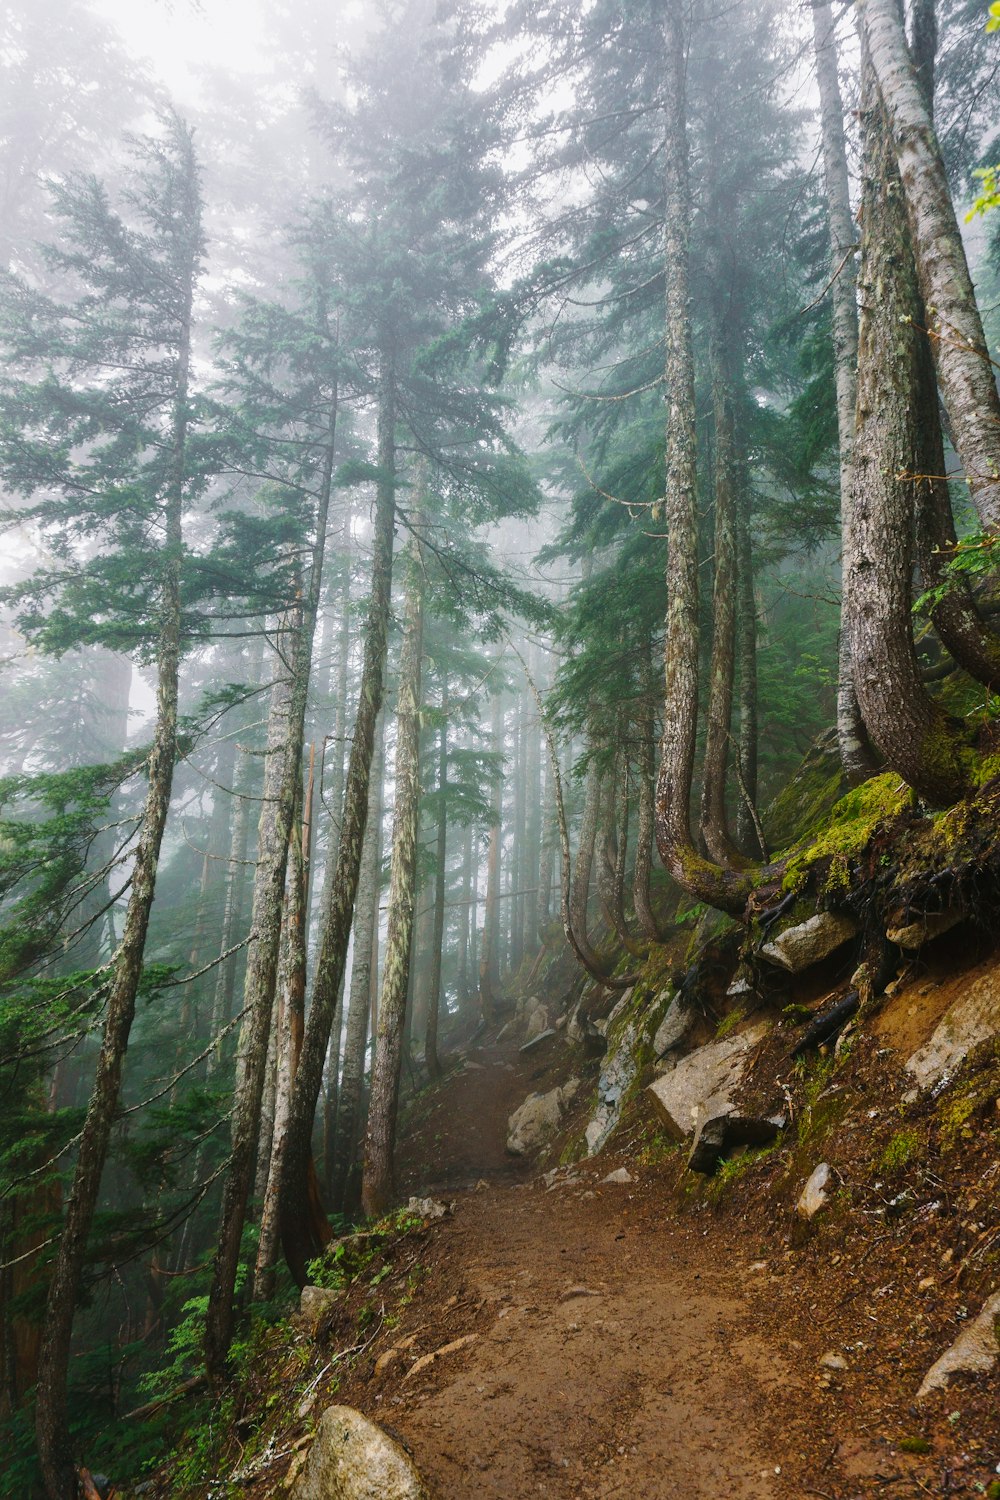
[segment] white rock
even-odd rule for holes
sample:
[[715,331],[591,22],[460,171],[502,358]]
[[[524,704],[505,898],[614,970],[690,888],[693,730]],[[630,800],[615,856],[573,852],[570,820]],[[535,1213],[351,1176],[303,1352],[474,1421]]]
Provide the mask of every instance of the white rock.
[[819,1364],[825,1368],[838,1371],[845,1371],[848,1367],[848,1363],[844,1357],[834,1352],[823,1353],[819,1360]]
[[529,1011],[525,1029],[525,1042],[530,1042],[549,1028],[548,1011],[540,1004],[536,1003],[534,1007]]
[[291,1489],[292,1500],[429,1500],[428,1494],[413,1463],[401,1447],[378,1426],[350,1407],[337,1405],[327,1409],[322,1416],[304,1468]]
[[528,1155],[539,1149],[558,1132],[564,1110],[579,1088],[579,1080],[571,1079],[563,1088],[558,1087],[544,1094],[531,1094],[509,1118],[506,1148],[509,1153],[520,1156]]
[[822,1162],[814,1169],[807,1181],[796,1204],[796,1211],[801,1218],[809,1221],[826,1206],[829,1199],[828,1189],[832,1175],[832,1169],[828,1163]]
[[910,1057],[906,1066],[920,1090],[927,1090],[957,1068],[973,1048],[1000,1033],[1000,970],[992,968],[972,982],[945,1014],[927,1043]]
[[824,911],[818,913],[801,923],[786,929],[761,947],[760,952],[763,957],[792,973],[799,973],[825,958],[858,932],[858,925],[853,918],[845,914]]
[[448,1213],[447,1205],[428,1197],[423,1198],[417,1197],[411,1197],[406,1206],[408,1212],[418,1214],[421,1218],[433,1220],[440,1219]]
[[935,1363],[927,1373],[917,1393],[917,1400],[923,1399],[936,1390],[946,1388],[952,1376],[959,1373],[988,1373],[993,1369],[1000,1354],[998,1339],[998,1323],[1000,1319],[1000,1292],[996,1292],[988,1299],[978,1317],[966,1327],[954,1343]]
[[765,1023],[758,1023],[746,1030],[699,1048],[682,1059],[673,1070],[657,1079],[648,1087],[654,1104],[669,1132],[678,1140],[693,1134],[705,1120],[733,1113],[735,1092],[743,1078],[751,1050],[769,1030]]
[[607,1174],[602,1180],[602,1184],[628,1184],[632,1182],[633,1178],[626,1168],[622,1167]]

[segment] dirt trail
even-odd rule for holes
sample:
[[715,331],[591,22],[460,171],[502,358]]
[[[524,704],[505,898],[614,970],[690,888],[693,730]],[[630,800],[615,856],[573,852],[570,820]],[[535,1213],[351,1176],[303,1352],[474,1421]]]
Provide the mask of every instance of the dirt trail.
[[434,1228],[422,1270],[426,1278],[401,1334],[415,1333],[407,1357],[472,1333],[473,1340],[406,1380],[398,1366],[357,1394],[367,1409],[407,1444],[439,1500],[462,1497],[675,1497],[775,1500],[789,1493],[779,1482],[768,1434],[772,1393],[785,1382],[781,1363],[753,1332],[739,1276],[743,1266],[712,1258],[700,1227],[666,1217],[650,1185],[602,1183],[611,1163],[603,1160],[570,1170],[551,1186],[504,1153],[507,1117],[532,1088],[545,1089],[559,1076],[559,1048],[540,1060],[494,1044],[470,1052],[471,1066],[451,1075],[410,1122],[401,1174],[407,1191],[441,1195],[454,1203],[454,1214]]

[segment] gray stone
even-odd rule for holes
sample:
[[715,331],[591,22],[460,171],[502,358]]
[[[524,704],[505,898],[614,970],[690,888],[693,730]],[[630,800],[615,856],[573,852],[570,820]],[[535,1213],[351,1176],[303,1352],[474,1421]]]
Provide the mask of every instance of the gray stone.
[[937,1084],[958,1067],[972,1049],[1000,1032],[1000,971],[993,967],[971,982],[945,1014],[928,1041],[908,1059],[906,1066],[919,1089],[925,1090]]
[[525,1041],[530,1042],[549,1028],[548,1012],[542,1004],[536,1003],[533,1008],[529,1010],[525,1028]]
[[832,1169],[828,1163],[822,1162],[814,1169],[807,1181],[796,1204],[796,1213],[808,1222],[827,1205],[829,1197],[828,1189],[832,1176]]
[[848,1362],[843,1356],[834,1352],[827,1352],[820,1357],[819,1364],[824,1368],[837,1371],[846,1371],[848,1368]]
[[573,1079],[562,1087],[558,1087],[544,1094],[539,1093],[531,1094],[509,1118],[506,1148],[511,1155],[524,1156],[537,1151],[557,1133],[567,1104],[574,1096],[579,1087],[579,1080]]
[[746,1030],[699,1048],[682,1059],[673,1070],[654,1081],[649,1087],[653,1102],[668,1131],[679,1141],[695,1133],[705,1121],[733,1113],[735,1093],[744,1076],[750,1052],[769,1030],[765,1023],[758,1023]]
[[342,1291],[307,1284],[301,1289],[299,1311],[301,1316],[314,1326],[326,1315],[342,1296]]
[[602,1180],[602,1184],[628,1184],[633,1182],[633,1178],[626,1168],[622,1167],[607,1174]]
[[695,1018],[695,1012],[681,994],[676,994],[670,1001],[665,1014],[654,1036],[653,1049],[656,1057],[660,1058],[683,1042],[691,1028]]
[[761,956],[789,972],[796,974],[823,960],[858,932],[858,925],[852,917],[841,913],[819,912],[805,921],[788,928],[760,948]]
[[923,944],[948,931],[963,920],[964,914],[961,910],[952,909],[939,913],[926,914],[904,925],[888,928],[886,935],[889,941],[906,950],[911,951],[919,949]]
[[547,1028],[524,1043],[519,1047],[519,1052],[523,1054],[529,1053],[539,1048],[542,1043],[554,1037],[557,1033],[554,1028]]
[[978,1317],[966,1327],[951,1347],[935,1362],[926,1375],[917,1394],[917,1399],[922,1400],[935,1391],[947,1387],[953,1375],[962,1373],[983,1374],[992,1371],[1000,1354],[1000,1343],[998,1339],[998,1325],[1000,1321],[1000,1292],[996,1292],[988,1299]]
[[589,1155],[595,1155],[603,1148],[619,1121],[624,1100],[635,1080],[638,1069],[637,1057],[639,1029],[634,1022],[625,1027],[621,1035],[617,1037],[614,1049],[608,1053],[598,1081],[597,1105],[585,1133]]
[[411,1197],[406,1206],[408,1212],[417,1214],[425,1220],[436,1220],[445,1216],[450,1211],[446,1205],[429,1197]]
[[382,1429],[351,1407],[336,1405],[327,1409],[321,1418],[303,1470],[291,1489],[292,1500],[429,1500],[429,1495],[411,1459]]

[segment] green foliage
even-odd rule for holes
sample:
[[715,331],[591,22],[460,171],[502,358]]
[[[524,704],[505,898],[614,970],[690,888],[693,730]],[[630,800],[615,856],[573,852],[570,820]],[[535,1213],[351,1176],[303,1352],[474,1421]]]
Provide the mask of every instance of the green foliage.
[[879,1169],[888,1173],[901,1171],[911,1164],[920,1154],[922,1147],[922,1138],[920,1132],[914,1129],[904,1129],[894,1133],[882,1151],[878,1163]]

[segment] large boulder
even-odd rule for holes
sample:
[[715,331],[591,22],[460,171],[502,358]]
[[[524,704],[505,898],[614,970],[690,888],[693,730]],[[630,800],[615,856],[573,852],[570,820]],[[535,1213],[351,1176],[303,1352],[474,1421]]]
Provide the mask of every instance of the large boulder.
[[997,1337],[1000,1323],[1000,1292],[996,1292],[988,1299],[977,1318],[965,1328],[953,1345],[938,1359],[925,1376],[917,1394],[917,1399],[922,1400],[937,1390],[946,1388],[954,1374],[984,1374],[992,1371],[1000,1355],[1000,1342]]
[[534,1093],[509,1117],[506,1149],[511,1155],[522,1156],[533,1154],[557,1134],[566,1106],[579,1089],[579,1080],[571,1079],[567,1084],[545,1093]]
[[763,958],[793,974],[798,974],[829,956],[859,931],[857,922],[847,914],[824,911],[816,914],[805,921],[789,927],[761,946],[760,953]]
[[943,1017],[928,1041],[908,1059],[906,1066],[920,1091],[929,1089],[955,1071],[974,1047],[1000,1033],[1000,969],[991,968],[972,981]]
[[803,1188],[796,1205],[796,1212],[805,1222],[810,1222],[827,1204],[833,1175],[831,1166],[823,1161],[811,1173]]
[[353,1408],[337,1404],[327,1409],[320,1420],[305,1466],[291,1488],[292,1500],[429,1500],[429,1494],[409,1456],[379,1427]]
[[733,1113],[735,1094],[744,1076],[751,1052],[767,1032],[766,1023],[758,1023],[744,1031],[698,1048],[679,1061],[676,1067],[649,1085],[649,1091],[658,1113],[667,1129],[676,1139],[681,1140],[697,1132],[705,1121]]
[[525,1043],[529,1043],[549,1029],[549,1020],[547,1010],[541,1003],[536,1001],[528,1012],[524,1035]]

